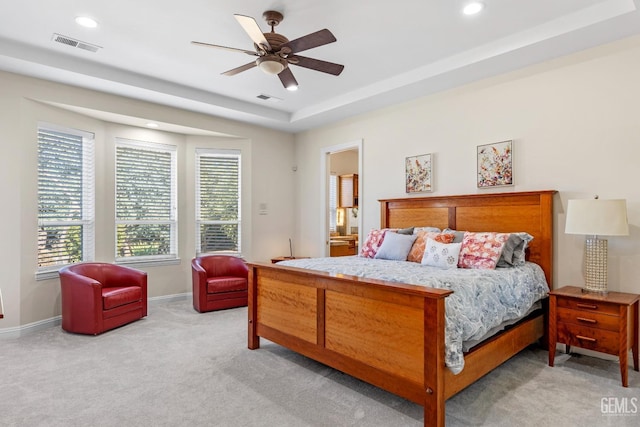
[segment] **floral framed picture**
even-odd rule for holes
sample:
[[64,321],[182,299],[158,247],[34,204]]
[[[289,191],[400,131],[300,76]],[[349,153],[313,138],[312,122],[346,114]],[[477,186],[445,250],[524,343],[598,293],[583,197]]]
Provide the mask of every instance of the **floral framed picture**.
[[432,155],[432,153],[415,156],[407,157],[405,162],[406,176],[406,193],[424,192],[428,192],[432,191],[432,177],[433,173],[432,164]]
[[513,185],[513,141],[510,140],[489,144],[477,146],[477,187],[482,188]]

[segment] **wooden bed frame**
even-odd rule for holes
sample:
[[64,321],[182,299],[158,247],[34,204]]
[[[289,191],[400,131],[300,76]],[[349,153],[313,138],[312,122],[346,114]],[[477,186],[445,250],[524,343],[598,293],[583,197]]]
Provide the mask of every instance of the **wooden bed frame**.
[[[444,355],[445,299],[451,291],[288,267],[275,264],[249,263],[248,348],[258,349],[262,337],[381,388],[424,406],[424,426],[444,426],[446,400],[545,335],[546,310],[539,311],[465,353],[465,369],[456,376],[445,366]],[[555,191],[481,194],[460,196],[412,198],[381,200],[381,227],[398,228],[413,226],[430,226],[472,231],[527,232],[535,237],[530,246],[528,258],[542,267],[551,287],[553,272],[553,200]]]

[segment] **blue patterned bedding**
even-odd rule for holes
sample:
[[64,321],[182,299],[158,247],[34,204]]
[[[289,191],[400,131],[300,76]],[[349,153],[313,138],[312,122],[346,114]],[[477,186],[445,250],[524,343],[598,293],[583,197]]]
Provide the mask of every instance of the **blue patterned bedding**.
[[542,268],[536,264],[527,262],[524,266],[491,270],[465,269],[454,269],[444,270],[411,262],[367,258],[356,256],[301,259],[280,262],[279,265],[378,279],[392,282],[407,283],[455,291],[445,301],[445,363],[453,373],[458,374],[464,367],[463,342],[478,340],[485,336],[489,331],[508,321],[520,318],[527,314],[534,303],[546,296],[549,289]]

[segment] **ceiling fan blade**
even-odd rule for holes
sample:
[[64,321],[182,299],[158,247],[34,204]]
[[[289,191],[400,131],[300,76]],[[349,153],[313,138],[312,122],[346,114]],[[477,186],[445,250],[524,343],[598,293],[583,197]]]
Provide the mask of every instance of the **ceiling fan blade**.
[[325,61],[307,57],[301,56],[296,55],[289,58],[291,64],[318,71],[330,74],[337,76],[340,75],[344,68],[344,66],[340,64]]
[[231,76],[235,75],[239,73],[250,69],[257,66],[255,61],[249,63],[233,69],[229,70],[225,72],[221,73],[222,75]]
[[281,71],[278,75],[283,85],[286,89],[295,88],[297,88],[298,84],[289,67],[285,67],[283,71]]
[[245,16],[246,15],[234,14],[236,19],[255,44],[259,46],[263,46],[269,51],[273,50],[272,49],[269,43],[266,39],[262,31],[253,17]]
[[257,52],[253,51],[229,47],[218,45],[201,42],[195,41],[191,41],[192,44],[202,46],[208,47],[212,47],[226,50],[244,53],[254,56],[259,56]]
[[299,52],[317,47],[331,43],[336,41],[336,39],[332,33],[327,29],[323,29],[283,44],[281,47],[289,47],[293,53]]

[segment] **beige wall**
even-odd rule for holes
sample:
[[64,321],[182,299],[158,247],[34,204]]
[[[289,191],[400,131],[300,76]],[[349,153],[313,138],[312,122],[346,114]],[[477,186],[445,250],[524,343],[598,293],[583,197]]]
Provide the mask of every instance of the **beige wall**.
[[514,140],[514,187],[502,187],[498,191],[557,190],[555,222],[555,285],[582,284],[581,266],[584,240],[582,236],[564,234],[564,209],[569,198],[588,198],[596,194],[603,198],[627,198],[631,236],[609,238],[609,276],[611,289],[640,293],[640,167],[640,38],[632,38],[613,44],[443,93],[430,96],[296,135],[296,163],[301,165],[298,190],[299,204],[298,253],[315,257],[321,251],[322,231],[317,226],[322,206],[318,196],[321,151],[325,147],[363,139],[363,169],[360,175],[363,193],[360,197],[360,213],[363,217],[362,235],[380,224],[378,199],[404,197],[404,157],[428,153],[434,153],[434,195],[480,193],[476,186],[476,146],[510,139]]
[[[515,185],[499,191],[559,190],[556,200],[555,285],[582,283],[583,237],[564,235],[564,208],[569,198],[586,198],[598,193],[603,198],[627,198],[631,236],[610,238],[610,289],[640,293],[640,192],[636,189],[640,178],[640,123],[638,112],[640,88],[640,38],[636,37],[506,75],[388,108],[294,136],[246,124],[0,72],[0,144],[4,155],[0,157],[0,193],[5,204],[1,212],[0,231],[5,242],[0,248],[5,318],[0,323],[0,331],[46,320],[59,314],[59,287],[56,280],[35,281],[36,155],[35,124],[41,120],[96,132],[99,157],[97,182],[100,202],[106,211],[97,219],[97,233],[105,239],[98,244],[97,257],[108,260],[113,252],[112,232],[113,184],[108,168],[113,156],[113,137],[139,135],[155,140],[168,140],[180,145],[180,178],[179,249],[182,262],[179,266],[149,267],[151,296],[171,295],[189,291],[188,261],[194,252],[193,231],[193,148],[197,146],[223,146],[241,148],[245,154],[243,169],[251,176],[243,185],[243,220],[249,231],[243,237],[247,260],[262,260],[288,253],[288,238],[293,236],[297,254],[316,256],[322,251],[324,238],[321,226],[321,158],[326,148],[362,139],[363,168],[360,172],[361,187],[360,204],[364,232],[379,225],[378,198],[404,197],[404,157],[427,153],[434,153],[434,195],[475,193],[476,146],[513,138]],[[169,134],[104,122],[41,104],[35,101],[57,102],[224,133],[234,137],[222,138]],[[260,215],[258,205],[267,204],[267,215]]]
[[[6,317],[0,321],[0,333],[47,321],[60,314],[59,279],[36,280],[37,258],[37,122],[42,121],[96,133],[96,260],[113,262],[115,252],[114,231],[114,158],[116,137],[172,144],[178,146],[178,250],[180,261],[178,265],[142,267],[149,275],[149,297],[167,296],[191,292],[190,262],[195,253],[195,148],[233,148],[242,150],[242,253],[249,261],[268,261],[272,256],[288,253],[288,238],[294,234],[294,137],[289,134],[231,121],[91,91],[0,72],[0,145],[4,155],[0,157],[0,188],[4,204],[0,224],[3,240],[0,250],[1,286]],[[71,105],[232,135],[228,137],[188,135],[117,124],[100,120],[40,102]],[[258,211],[259,204],[268,204],[267,215],[261,215]]]

